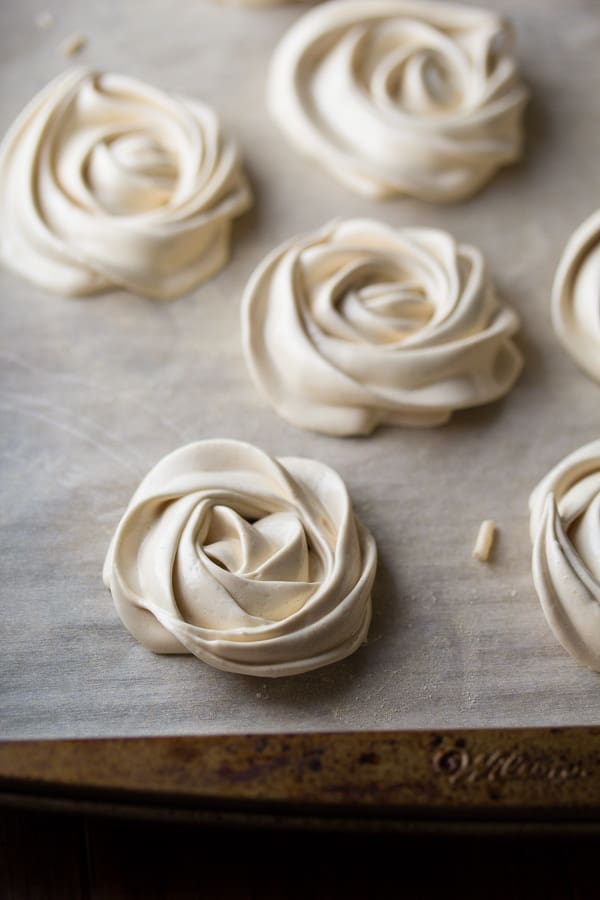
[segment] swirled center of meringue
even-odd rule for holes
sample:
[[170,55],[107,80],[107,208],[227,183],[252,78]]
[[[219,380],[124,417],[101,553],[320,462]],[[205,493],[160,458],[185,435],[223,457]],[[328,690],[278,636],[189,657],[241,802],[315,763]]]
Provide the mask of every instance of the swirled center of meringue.
[[[412,246],[401,247],[399,253],[378,251],[369,246],[362,249],[357,245],[335,246],[328,245],[305,248],[298,257],[302,276],[306,326],[314,338],[320,333],[337,339],[354,343],[400,347],[425,334],[448,317],[456,304],[459,287],[456,271],[437,264],[432,258],[426,259]],[[462,263],[466,282],[469,275],[469,263],[465,259]]]
[[[173,545],[177,547],[173,562],[173,588],[177,606],[187,622],[203,628],[222,627],[224,620],[230,628],[245,628],[260,623],[281,621],[299,610],[315,592],[332,562],[331,528],[324,528],[322,537],[316,538],[295,510],[273,508],[268,504],[231,501],[227,504],[199,498],[193,494],[167,504],[143,542],[140,572],[154,572],[154,560],[164,547]],[[222,586],[217,594],[207,591],[207,578]],[[142,593],[150,586],[140,585]]]
[[[207,150],[183,112],[163,109],[158,97],[151,99],[128,96],[112,83],[111,76],[105,76],[101,81],[96,77],[83,84],[79,93],[69,99],[62,114],[57,116],[52,128],[52,138],[44,152],[50,156],[48,172],[56,171],[57,181],[71,201],[83,209],[116,217],[127,217],[145,214],[176,204],[182,191],[188,191],[200,174],[203,164],[211,165],[211,160],[205,159]],[[54,208],[56,190],[47,176],[43,202]]]
[[[326,280],[315,284],[311,297],[312,321],[318,325],[323,333],[346,341],[375,344],[400,344],[429,323],[435,312],[435,305],[429,298],[423,284],[394,260],[382,258],[376,262],[371,258],[342,265],[339,271]],[[309,273],[308,282],[312,280]]]
[[215,506],[212,510],[202,545],[198,549],[206,554],[213,562],[232,573],[261,581],[312,581],[310,570],[314,561],[314,555],[309,545],[303,526],[295,514],[286,512],[273,513],[251,522],[229,507]]
[[132,215],[150,211],[168,203],[173,192],[178,173],[177,159],[175,154],[150,133],[141,131],[111,137],[94,146],[89,157],[85,171],[85,178],[90,190],[104,210],[112,215]]
[[455,36],[422,22],[410,19],[392,19],[353,26],[324,59],[317,79],[325,87],[327,83],[336,84],[340,78],[347,80],[347,87],[357,90],[366,103],[372,102],[393,121],[398,114],[427,119],[467,112],[492,99],[496,85],[504,76],[502,57],[505,35],[500,33],[487,45],[485,54],[477,53],[477,47],[471,48],[467,38],[457,43]]
[[399,110],[407,114],[433,116],[453,112],[462,107],[469,98],[471,63],[454,42],[439,31],[421,23],[391,20],[373,26],[354,29],[340,45],[339,52],[346,57],[346,63],[354,73],[357,85],[362,87],[382,110],[393,112]]

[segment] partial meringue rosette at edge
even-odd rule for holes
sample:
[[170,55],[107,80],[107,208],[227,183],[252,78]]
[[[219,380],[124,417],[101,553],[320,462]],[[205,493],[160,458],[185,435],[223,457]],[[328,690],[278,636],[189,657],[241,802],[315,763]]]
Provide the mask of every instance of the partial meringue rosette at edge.
[[271,113],[291,143],[355,192],[379,199],[404,194],[432,202],[452,202],[467,198],[480,189],[500,167],[519,159],[522,147],[522,121],[528,93],[519,76],[512,49],[514,35],[508,22],[494,12],[456,4],[408,0],[331,0],[314,8],[300,18],[285,35],[274,53],[268,80],[268,100]]
[[563,345],[586,373],[600,383],[600,210],[596,210],[571,236],[563,253],[554,281],[552,301],[552,317],[555,330]]
[[104,578],[123,623],[142,644],[158,653],[190,653],[218,669],[263,677],[285,676],[309,671],[348,657],[366,640],[371,617],[371,592],[376,570],[376,542],[354,514],[345,485],[339,475],[320,461],[291,457],[275,459],[250,444],[229,440],[208,440],[182,447],[161,460],[145,477],[130,502],[111,543],[104,566]]
[[33,283],[63,295],[82,296],[120,287],[148,297],[171,298],[187,292],[220,270],[229,257],[231,222],[251,206],[252,199],[236,145],[223,135],[216,113],[199,101],[169,95],[132,78],[80,69],[61,74],[33,99],[6,134],[0,147],[0,259]]
[[532,571],[535,587],[545,616],[558,641],[581,664],[600,673],[600,440],[595,440],[566,457],[545,476],[532,493],[530,499],[530,529],[533,546]]
[[416,426],[445,424],[454,411],[494,401],[508,392],[522,369],[522,356],[512,340],[519,327],[518,315],[499,301],[480,251],[471,245],[459,244],[445,231],[422,228],[395,229],[371,220],[356,219],[331,223],[316,233],[295,238],[273,251],[256,269],[246,288],[242,304],[242,337],[247,365],[259,390],[281,416],[299,427],[334,435],[368,434],[381,424]]

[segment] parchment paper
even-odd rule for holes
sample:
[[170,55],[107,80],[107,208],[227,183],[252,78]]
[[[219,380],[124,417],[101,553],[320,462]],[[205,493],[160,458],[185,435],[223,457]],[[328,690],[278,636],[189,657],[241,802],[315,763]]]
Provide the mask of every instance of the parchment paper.
[[[34,93],[69,64],[58,47],[73,32],[89,38],[79,62],[140,77],[167,90],[198,96],[216,107],[242,145],[256,195],[256,209],[236,225],[233,262],[213,281],[181,300],[159,304],[122,293],[79,301],[48,295],[7,272],[0,272],[0,461],[0,737],[5,738],[299,730],[570,724],[600,724],[600,676],[582,669],[564,652],[547,627],[531,583],[527,500],[531,489],[552,464],[600,432],[600,388],[585,377],[556,342],[549,319],[549,294],[556,263],[570,233],[600,202],[600,8],[595,0],[493,0],[516,23],[522,71],[533,93],[527,119],[527,156],[521,164],[505,170],[471,202],[442,209],[404,199],[380,204],[355,197],[290,149],[264,111],[264,84],[269,55],[279,36],[302,11],[298,6],[244,11],[199,0],[111,0],[103,3],[47,2],[56,22],[46,31],[35,26],[41,0],[20,0],[0,7],[0,127],[3,132]],[[359,514],[378,540],[380,563],[374,594],[374,618],[368,645],[339,665],[291,679],[266,681],[221,673],[190,657],[156,657],[137,644],[121,624],[101,580],[102,561],[111,535],[137,482],[163,454],[190,440],[223,435],[252,441],[271,453],[314,456],[334,466],[346,480]],[[447,427],[428,430],[382,429],[369,439],[333,439],[301,431],[281,421],[257,394],[246,373],[239,342],[239,299],[245,280],[266,251],[289,236],[350,214],[372,216],[397,225],[438,225],[483,248],[503,297],[520,311],[526,368],[514,392],[501,403],[456,415]],[[501,530],[493,561],[485,566],[470,557],[478,527],[483,518],[494,518]]]

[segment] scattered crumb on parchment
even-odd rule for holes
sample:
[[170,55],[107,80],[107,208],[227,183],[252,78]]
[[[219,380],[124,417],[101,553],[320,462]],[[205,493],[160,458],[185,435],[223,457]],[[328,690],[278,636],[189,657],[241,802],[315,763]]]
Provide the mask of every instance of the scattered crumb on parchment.
[[477,559],[483,562],[488,562],[495,536],[495,523],[491,520],[485,520],[481,524],[473,551],[473,556]]
[[74,34],[66,39],[61,45],[60,49],[64,56],[71,57],[77,54],[84,49],[88,42],[87,36],[80,34]]
[[37,27],[41,29],[46,30],[52,27],[54,23],[54,16],[52,12],[48,10],[41,10],[35,17],[35,23]]

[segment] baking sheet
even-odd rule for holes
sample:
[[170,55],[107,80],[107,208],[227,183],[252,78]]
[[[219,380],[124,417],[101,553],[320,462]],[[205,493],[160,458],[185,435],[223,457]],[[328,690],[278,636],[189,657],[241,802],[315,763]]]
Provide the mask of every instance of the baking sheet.
[[[0,128],[3,132],[34,93],[69,64],[59,50],[62,39],[79,32],[90,40],[78,62],[143,78],[165,89],[197,96],[213,104],[242,146],[256,195],[255,210],[235,225],[233,262],[213,280],[182,299],[163,304],[120,293],[78,301],[48,295],[7,272],[0,272],[0,559],[0,736],[4,738],[139,735],[293,730],[384,729],[586,724],[600,724],[600,677],[579,667],[559,646],[546,625],[531,582],[527,500],[531,488],[556,460],[600,433],[600,391],[558,346],[549,321],[548,300],[554,270],[568,234],[600,203],[600,131],[597,124],[600,81],[600,11],[596,1],[494,0],[516,23],[522,72],[532,91],[524,162],[505,170],[472,201],[443,209],[404,199],[382,203],[355,197],[290,149],[264,111],[264,85],[269,55],[279,36],[301,12],[296,6],[248,11],[205,2],[142,0],[96,3],[21,1],[0,6]],[[352,657],[334,666],[293,678],[269,681],[218,672],[190,657],[158,657],[141,648],[122,626],[101,580],[102,561],[113,530],[137,482],[162,455],[188,441],[217,436],[251,440],[272,454],[313,456],[335,467],[346,481],[358,512],[377,540],[380,557],[369,643]],[[395,225],[438,225],[483,249],[503,297],[520,312],[526,368],[513,393],[500,403],[455,415],[449,426],[428,430],[382,429],[367,439],[336,439],[301,431],[282,421],[258,396],[246,373],[239,341],[239,300],[246,278],[267,250],[291,235],[318,227],[335,216],[373,216]],[[493,517],[500,529],[493,561],[485,566],[470,557],[479,523]],[[43,7],[54,13],[54,25],[43,31],[33,21]]]

